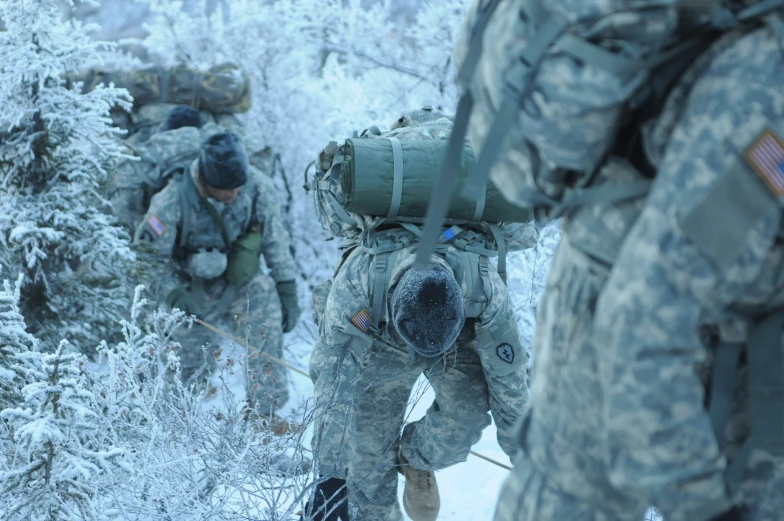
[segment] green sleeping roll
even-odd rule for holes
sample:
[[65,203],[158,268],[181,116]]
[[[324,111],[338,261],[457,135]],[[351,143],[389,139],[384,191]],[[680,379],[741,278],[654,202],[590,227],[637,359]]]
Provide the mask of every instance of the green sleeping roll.
[[[359,215],[387,216],[393,201],[395,164],[394,160],[393,141],[389,139],[370,139],[356,138],[347,140],[344,150],[344,159],[341,170],[341,187],[345,198],[344,209]],[[441,171],[448,144],[447,140],[399,140],[402,162],[402,188],[397,217],[423,218],[426,214],[432,189]],[[523,223],[529,220],[531,211],[515,206],[507,201],[492,181],[488,181],[485,197],[485,205],[480,217],[475,219],[477,200],[462,195],[462,189],[475,164],[475,156],[472,148],[466,144],[463,151],[461,166],[447,218],[459,220],[498,223]]]

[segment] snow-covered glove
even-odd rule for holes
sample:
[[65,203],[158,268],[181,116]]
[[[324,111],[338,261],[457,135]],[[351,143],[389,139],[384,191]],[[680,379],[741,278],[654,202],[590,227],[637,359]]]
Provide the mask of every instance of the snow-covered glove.
[[298,304],[296,282],[292,281],[287,281],[279,282],[276,287],[281,303],[283,317],[282,322],[283,332],[287,333],[293,330],[301,314],[301,310]]
[[202,312],[201,306],[182,288],[176,288],[169,293],[166,298],[166,304],[171,308],[177,308],[188,314],[200,316]]

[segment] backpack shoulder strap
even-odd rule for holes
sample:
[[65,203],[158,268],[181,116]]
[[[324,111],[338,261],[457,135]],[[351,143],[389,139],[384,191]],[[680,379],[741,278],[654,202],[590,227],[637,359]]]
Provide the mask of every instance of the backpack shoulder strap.
[[[749,326],[747,357],[748,361],[748,385],[749,435],[727,469],[727,481],[733,490],[738,490],[751,455],[754,450],[760,450],[777,457],[784,456],[784,379],[780,376],[784,365],[784,348],[781,341],[784,328],[784,309],[776,312]],[[715,385],[728,386],[728,382],[719,382]],[[720,367],[717,363],[713,375]]]
[[180,247],[185,248],[190,233],[193,209],[198,207],[200,203],[200,197],[195,186],[190,172],[186,171],[182,177],[177,182],[177,186],[180,197],[180,202],[182,209],[182,220],[179,243]]

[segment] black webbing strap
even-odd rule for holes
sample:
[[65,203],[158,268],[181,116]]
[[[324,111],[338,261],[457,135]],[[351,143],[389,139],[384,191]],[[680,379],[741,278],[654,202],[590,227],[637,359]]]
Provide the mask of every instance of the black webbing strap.
[[461,159],[469,121],[473,107],[473,100],[468,87],[482,53],[482,39],[487,25],[502,0],[489,0],[471,30],[468,53],[457,75],[457,84],[465,90],[459,101],[441,173],[433,187],[424,225],[423,236],[417,251],[414,269],[426,269],[430,262],[430,258],[441,231],[454,190],[455,180],[461,166]]
[[741,482],[751,454],[755,450],[763,451],[775,456],[784,456],[784,377],[784,347],[781,340],[784,327],[784,311],[778,311],[750,327],[748,341],[748,379],[749,435],[727,470],[727,483],[736,491]]
[[730,417],[734,401],[734,390],[738,379],[740,359],[744,345],[743,343],[726,343],[722,342],[718,346],[712,374],[711,383],[709,411],[714,432],[720,448],[724,447],[726,440],[725,430]]
[[442,170],[432,190],[424,225],[423,236],[418,248],[414,269],[425,270],[430,263],[430,256],[441,233],[455,186],[455,177],[460,170],[465,136],[473,105],[473,99],[468,91],[460,99]]

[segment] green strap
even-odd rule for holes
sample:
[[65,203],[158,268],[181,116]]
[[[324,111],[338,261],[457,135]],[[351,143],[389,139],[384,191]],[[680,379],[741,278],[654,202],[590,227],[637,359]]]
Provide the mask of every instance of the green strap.
[[180,199],[182,207],[182,221],[179,244],[182,249],[186,247],[191,228],[193,208],[197,208],[200,203],[200,197],[193,181],[192,177],[189,172],[186,172],[178,184],[178,190],[180,194]]
[[223,220],[215,208],[207,199],[202,197],[201,201],[215,223],[220,229],[224,242],[226,246],[227,250],[231,250],[231,241]]
[[575,58],[587,64],[606,70],[619,77],[624,78],[631,78],[634,74],[642,69],[639,61],[632,60],[620,54],[613,53],[603,48],[571,34],[567,33],[561,36],[558,41],[558,47]]
[[781,374],[784,370],[784,352],[781,341],[784,328],[784,312],[778,312],[750,329],[749,336],[749,351],[748,355],[749,371],[749,401],[751,432],[757,446],[776,455],[784,455],[784,379]]
[[481,187],[476,190],[476,201],[475,210],[473,215],[472,220],[477,222],[482,220],[482,217],[485,210],[487,189],[487,180],[485,180]]
[[380,320],[384,313],[386,306],[386,298],[391,277],[392,271],[389,266],[393,264],[399,250],[394,251],[381,254],[374,256],[374,281],[373,300],[371,312],[371,324],[378,329]]
[[402,223],[399,223],[402,227],[415,235],[416,237],[421,238],[423,235],[422,230],[417,226],[411,223],[406,223],[400,222]]
[[389,137],[392,146],[393,156],[393,183],[392,198],[387,216],[387,218],[391,219],[397,216],[400,208],[402,197],[403,178],[404,174],[403,169],[403,161],[402,146],[400,140],[395,137]]
[[495,161],[499,154],[505,137],[519,116],[519,103],[515,97],[507,95],[504,100],[495,119],[490,127],[472,174],[466,182],[462,191],[462,195],[468,198],[479,198],[481,193],[485,190],[489,179],[491,166]]
[[306,191],[309,191],[311,188],[308,176],[308,173],[311,167],[315,165],[316,161],[317,160],[312,160],[306,167],[304,173],[304,187]]
[[483,294],[483,277],[489,273],[489,264],[487,256],[479,256],[478,259],[476,272],[471,274],[474,278],[473,287],[471,298],[472,303],[481,303]]
[[[205,198],[201,196],[196,187],[192,177],[188,171],[183,176],[183,183],[181,186],[181,197],[185,194],[185,198],[194,201],[194,195],[200,204],[207,210],[213,220],[220,230],[227,250],[231,250],[231,241],[228,232],[222,219],[213,205]],[[183,230],[187,228],[188,234],[190,229],[190,213],[184,210],[183,219]],[[180,245],[184,246],[187,239],[187,234],[183,231],[181,235]],[[186,226],[185,221],[188,221]]]
[[327,192],[326,196],[333,209],[337,215],[340,220],[347,224],[355,225],[356,223],[339,203],[331,192]]
[[743,22],[749,21],[749,20],[761,17],[773,10],[784,5],[784,0],[764,0],[739,12],[736,17],[738,21]]
[[744,344],[740,343],[722,343],[718,345],[711,381],[709,412],[715,435],[719,445],[723,450],[726,440],[725,430],[731,414],[734,401],[734,392],[739,371],[740,356],[743,350]]
[[441,233],[442,224],[447,214],[449,205],[454,191],[456,177],[460,169],[463,148],[469,119],[472,111],[473,101],[469,91],[460,98],[451,135],[448,144],[444,164],[431,193],[430,202],[425,217],[423,235],[418,248],[415,264],[415,269],[426,269],[430,262],[430,256]]
[[751,454],[755,450],[765,451],[774,456],[784,456],[784,379],[780,376],[784,370],[784,350],[781,340],[784,329],[784,311],[779,311],[750,327],[749,332],[747,357],[748,361],[748,383],[749,435],[727,470],[727,480],[732,490],[737,490],[741,482]]
[[227,285],[224,291],[214,309],[214,311],[218,316],[223,315],[227,312],[238,292],[239,287],[237,285],[227,282]]
[[494,238],[498,249],[498,273],[505,285],[506,283],[506,256],[507,250],[505,240],[502,232],[496,224],[489,224],[489,227]]
[[373,300],[371,312],[371,321],[373,326],[377,328],[382,314],[386,291],[385,283],[386,281],[386,273],[388,269],[389,252],[380,254],[374,256],[374,281]]
[[531,67],[537,67],[543,57],[552,44],[560,37],[568,26],[569,22],[564,18],[555,12],[548,12],[544,21],[540,25],[536,33],[527,44],[520,58],[522,62]]

